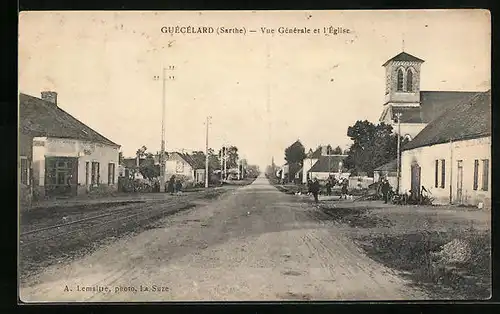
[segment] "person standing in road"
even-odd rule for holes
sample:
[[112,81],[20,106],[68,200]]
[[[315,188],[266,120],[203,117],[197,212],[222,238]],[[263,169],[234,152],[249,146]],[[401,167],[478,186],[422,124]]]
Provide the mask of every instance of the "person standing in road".
[[340,199],[344,198],[347,199],[348,189],[348,183],[347,179],[344,179],[341,184],[342,186],[341,191],[341,195]]
[[329,196],[331,196],[332,190],[332,184],[330,178],[328,181],[327,179],[326,188],[326,194]]
[[383,196],[384,202],[384,204],[387,204],[388,202],[388,197],[390,186],[387,179],[384,179],[383,183],[382,184],[382,188],[381,188]]
[[320,187],[317,178],[315,178],[313,182],[311,184],[311,192],[313,195],[315,203],[318,203],[318,195]]

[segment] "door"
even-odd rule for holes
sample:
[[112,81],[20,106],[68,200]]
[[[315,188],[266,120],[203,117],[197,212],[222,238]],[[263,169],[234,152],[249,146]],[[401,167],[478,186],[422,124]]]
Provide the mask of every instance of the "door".
[[77,190],[78,158],[62,157],[47,157],[45,161],[46,165],[45,172],[45,188],[47,196],[68,196],[75,195]]
[[420,194],[421,178],[421,167],[417,164],[413,164],[411,168],[411,193],[414,198],[419,198]]
[[463,162],[464,161],[460,160],[458,161],[457,162],[457,186],[456,203],[461,204],[463,203],[463,192],[462,194],[463,188]]

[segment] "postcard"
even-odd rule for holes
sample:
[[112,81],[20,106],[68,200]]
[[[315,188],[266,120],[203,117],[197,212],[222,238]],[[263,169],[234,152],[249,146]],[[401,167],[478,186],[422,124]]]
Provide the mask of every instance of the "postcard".
[[18,277],[20,302],[295,301],[489,300],[491,295],[491,16],[488,10],[456,10],[232,11],[24,11],[19,13]]

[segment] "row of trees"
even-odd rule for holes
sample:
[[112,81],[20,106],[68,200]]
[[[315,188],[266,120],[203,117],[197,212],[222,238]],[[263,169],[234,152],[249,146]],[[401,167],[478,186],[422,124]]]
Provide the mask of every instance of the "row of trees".
[[[352,126],[348,127],[347,134],[353,142],[349,149],[342,151],[340,145],[333,149],[331,145],[327,145],[327,154],[346,154],[345,166],[350,169],[353,174],[365,173],[372,177],[374,169],[397,158],[397,135],[392,133],[393,129],[392,126],[382,123],[378,124],[374,124],[366,120],[363,121],[359,120]],[[304,159],[308,156],[305,152],[305,146],[298,140],[285,149],[285,159],[291,169],[300,169]],[[408,140],[401,138],[401,145],[407,144]],[[267,171],[272,171],[268,166]]]

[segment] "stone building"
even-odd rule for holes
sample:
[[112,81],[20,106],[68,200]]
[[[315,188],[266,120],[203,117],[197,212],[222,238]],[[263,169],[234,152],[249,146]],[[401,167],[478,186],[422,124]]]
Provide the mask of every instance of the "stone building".
[[385,99],[382,112],[379,121],[393,126],[394,132],[397,132],[397,114],[401,114],[400,119],[401,136],[405,137],[411,140],[430,122],[451,107],[455,106],[458,102],[465,101],[475,95],[477,91],[470,92],[458,91],[421,91],[420,86],[423,60],[405,52],[401,53],[390,59],[383,64],[386,74],[386,80]]
[[482,202],[485,206],[491,205],[491,91],[487,92],[477,93],[471,99],[457,103],[444,112],[430,123],[411,141],[403,147],[401,162],[401,191],[418,195],[423,186],[434,199],[435,204],[456,204],[477,205]]
[[20,176],[19,180],[21,201],[28,201],[33,196],[40,198],[59,196],[72,196],[94,192],[108,192],[117,190],[119,145],[106,138],[77,119],[59,107],[57,101],[57,93],[48,91],[42,92],[40,98],[21,93],[19,97],[19,159]]

